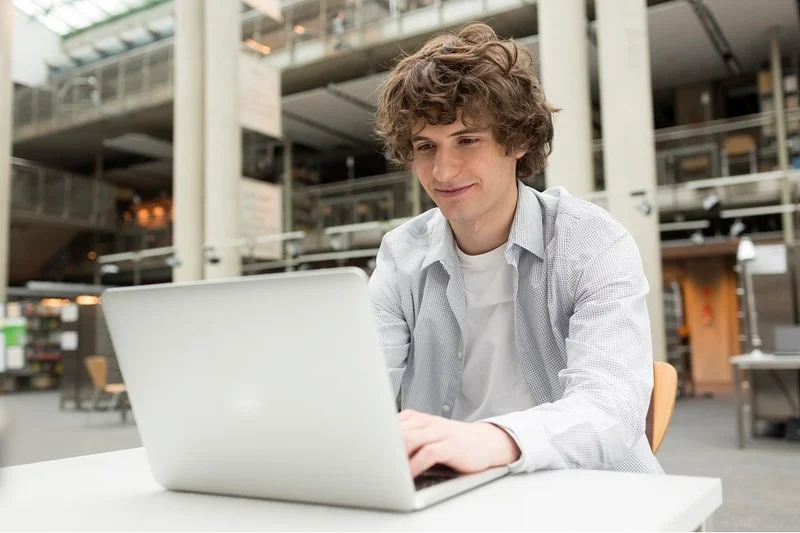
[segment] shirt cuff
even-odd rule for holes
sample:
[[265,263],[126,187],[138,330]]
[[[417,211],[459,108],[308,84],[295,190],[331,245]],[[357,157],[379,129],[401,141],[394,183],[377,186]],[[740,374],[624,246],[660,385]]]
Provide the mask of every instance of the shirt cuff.
[[520,458],[509,466],[511,473],[531,472],[548,468],[553,461],[554,451],[548,440],[544,428],[535,418],[535,414],[525,411],[521,411],[481,420],[481,422],[491,423],[505,430],[515,441],[521,452]]

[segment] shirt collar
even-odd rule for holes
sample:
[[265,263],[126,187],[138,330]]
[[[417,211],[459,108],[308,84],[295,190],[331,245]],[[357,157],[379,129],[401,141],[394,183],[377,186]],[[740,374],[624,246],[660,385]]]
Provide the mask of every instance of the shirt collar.
[[[544,259],[544,248],[542,210],[539,199],[533,190],[518,181],[518,202],[508,241],[509,248],[515,244],[539,257]],[[430,242],[422,268],[426,268],[434,262],[440,262],[447,266],[453,266],[458,264],[455,238],[450,225],[438,209],[426,226],[430,238]]]

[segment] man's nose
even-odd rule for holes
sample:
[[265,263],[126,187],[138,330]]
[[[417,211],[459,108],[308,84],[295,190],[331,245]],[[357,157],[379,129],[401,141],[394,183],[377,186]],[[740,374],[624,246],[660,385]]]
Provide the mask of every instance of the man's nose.
[[445,182],[449,181],[458,176],[462,166],[461,160],[452,153],[452,151],[445,149],[438,149],[436,155],[432,172],[433,177],[438,181]]

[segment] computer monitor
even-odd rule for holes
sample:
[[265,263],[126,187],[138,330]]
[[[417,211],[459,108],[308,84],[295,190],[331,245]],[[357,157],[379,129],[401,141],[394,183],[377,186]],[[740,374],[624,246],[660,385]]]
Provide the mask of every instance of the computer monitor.
[[776,326],[774,329],[774,353],[777,355],[800,355],[800,326],[786,325],[788,326]]

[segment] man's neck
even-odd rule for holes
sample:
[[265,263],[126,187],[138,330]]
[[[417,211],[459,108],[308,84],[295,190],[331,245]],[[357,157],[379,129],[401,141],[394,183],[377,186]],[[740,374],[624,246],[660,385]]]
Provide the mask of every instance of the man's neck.
[[516,212],[518,193],[516,185],[513,193],[499,205],[478,219],[467,223],[450,223],[459,249],[467,255],[479,255],[494,250],[507,242]]

